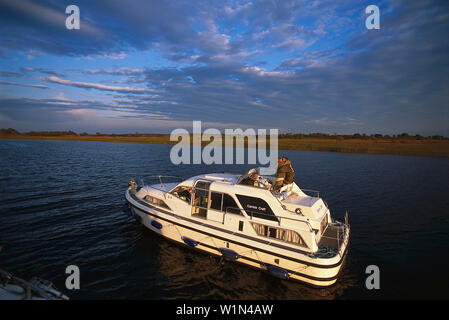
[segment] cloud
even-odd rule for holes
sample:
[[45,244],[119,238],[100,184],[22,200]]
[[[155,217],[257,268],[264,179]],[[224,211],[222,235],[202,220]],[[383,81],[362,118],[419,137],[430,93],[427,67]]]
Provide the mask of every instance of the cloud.
[[29,72],[38,72],[46,74],[48,74],[60,77],[65,77],[65,74],[51,70],[50,70],[42,68],[21,67],[20,69],[21,71],[26,73]]
[[340,48],[335,49],[322,51],[307,51],[296,54],[294,58],[288,58],[284,60],[276,67],[275,71],[293,71],[300,70],[304,68],[317,67],[322,67],[326,65],[326,63],[332,63],[334,60],[339,61],[340,57],[338,52]]
[[126,53],[122,52],[117,52],[119,53],[107,53],[98,55],[98,57],[105,59],[115,59],[113,60],[121,59],[125,59],[128,55]]
[[15,77],[15,78],[19,77],[23,77],[23,74],[18,73],[14,72],[0,71],[0,77]]
[[90,117],[94,115],[95,114],[95,110],[89,109],[71,109],[62,111],[71,115],[83,117]]
[[[145,108],[143,104],[139,107],[122,103],[116,101],[110,102],[95,100],[82,100],[68,99],[62,96],[54,98],[31,99],[22,97],[18,98],[4,97],[0,96],[0,127],[8,123],[20,124],[19,129],[27,128],[26,131],[32,128],[40,130],[48,130],[48,122],[51,122],[51,127],[63,129],[67,130],[67,123],[72,122],[76,126],[78,120],[78,126],[88,125],[94,131],[104,128],[105,123],[123,124],[123,128],[130,127],[133,119],[143,125],[144,121],[152,120],[159,121],[168,121],[172,119],[166,112]],[[4,123],[1,119],[5,119]]]
[[262,68],[255,66],[245,66],[240,70],[244,73],[256,75],[261,77],[265,76],[280,77],[291,77],[292,75],[291,73],[274,71],[268,71]]
[[151,93],[158,91],[150,88],[136,88],[126,87],[110,86],[96,83],[82,82],[66,80],[53,76],[50,77],[42,78],[42,80],[63,85],[71,86],[88,89],[94,89],[106,91],[113,91],[121,93],[132,93],[136,94]]
[[6,81],[0,80],[0,84],[6,85],[10,85],[24,87],[30,87],[42,89],[47,89],[50,87],[43,85],[33,84],[29,84],[13,82]]
[[133,68],[129,68],[123,67],[125,68],[109,69],[91,69],[83,70],[84,73],[91,74],[99,74],[118,75],[140,75],[144,74],[145,70],[143,69]]
[[224,7],[224,11],[228,14],[233,15],[240,13],[243,11],[245,11],[253,6],[253,4],[252,2],[248,2],[243,4],[237,3],[236,3],[234,8],[227,6]]
[[[32,57],[43,52],[57,55],[95,57],[110,59],[126,59],[132,50],[158,49],[165,57],[174,61],[184,60],[193,62],[199,57],[208,60],[215,55],[238,57],[239,53],[267,49],[264,43],[254,41],[254,34],[266,30],[270,37],[271,47],[277,49],[294,49],[303,48],[311,43],[310,34],[315,38],[319,32],[323,33],[323,23],[311,26],[303,27],[294,24],[294,19],[301,15],[302,10],[310,11],[313,6],[304,1],[275,1],[239,2],[232,5],[220,2],[196,2],[194,11],[189,3],[160,0],[150,1],[136,1],[135,5],[129,6],[120,1],[93,2],[80,0],[76,3],[80,8],[81,26],[79,30],[66,30],[65,25],[65,4],[47,0],[37,3],[25,0],[18,2],[0,0],[0,48],[9,51],[13,48],[23,52]],[[250,27],[246,30],[239,30],[229,26],[242,20]],[[315,17],[321,12],[317,10],[310,14]],[[314,35],[309,29],[318,30]]]
[[355,126],[359,127],[364,124],[360,121],[356,119],[348,117],[338,118],[334,118],[330,119],[326,117],[322,117],[324,118],[306,120],[305,123],[309,123],[313,125],[324,126],[330,127],[331,126],[335,127],[338,126]]
[[[427,3],[425,11],[421,6],[405,6],[403,11],[396,11],[394,17],[385,17],[381,30],[376,33],[363,32],[358,37],[350,39],[345,44],[323,50],[306,51],[285,59],[272,71],[265,67],[245,64],[238,60],[221,65],[212,63],[181,68],[146,70],[148,84],[165,87],[165,96],[175,96],[180,106],[176,109],[164,106],[179,119],[202,119],[209,122],[218,117],[225,122],[236,120],[258,127],[275,127],[294,131],[353,132],[376,132],[397,133],[404,132],[430,134],[438,132],[448,134],[449,95],[448,84],[449,65],[447,60],[448,44],[445,40],[448,21],[447,11],[432,9]],[[418,20],[419,16],[420,24],[415,27],[409,22]],[[195,83],[188,83],[187,77],[195,78]],[[188,114],[175,111],[189,110]]]
[[88,14],[81,14],[81,28],[75,32],[71,32],[65,28],[65,20],[69,16],[65,14],[65,6],[61,3],[53,3],[48,1],[39,3],[32,1],[25,0],[21,1],[14,1],[0,0],[0,38],[2,39],[0,46],[9,51],[13,48],[27,54],[29,60],[33,59],[35,55],[42,55],[42,53],[50,53],[60,55],[83,55],[89,53],[102,53],[114,44],[107,36],[106,29],[95,26],[93,20],[88,19]]

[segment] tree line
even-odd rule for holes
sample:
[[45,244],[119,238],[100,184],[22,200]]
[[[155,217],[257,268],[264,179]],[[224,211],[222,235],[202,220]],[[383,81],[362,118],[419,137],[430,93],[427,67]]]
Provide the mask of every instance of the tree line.
[[[309,138],[332,139],[340,140],[349,139],[406,139],[423,140],[427,139],[440,140],[448,140],[448,138],[441,135],[424,136],[419,134],[414,135],[410,135],[407,133],[403,133],[395,135],[383,134],[362,134],[358,133],[342,135],[341,134],[313,133],[306,134],[302,133],[284,133],[279,135],[279,139],[304,139]],[[5,135],[16,135],[39,136],[112,136],[131,137],[154,136],[161,136],[165,134],[143,134],[138,132],[134,133],[120,134],[105,134],[98,132],[94,134],[90,134],[86,132],[78,133],[70,130],[68,131],[31,131],[22,133],[12,128],[4,129],[0,129],[0,134]]]
[[297,133],[287,133],[281,134],[279,136],[280,139],[284,138],[289,139],[297,139],[310,138],[333,139],[341,140],[346,139],[408,139],[423,140],[427,139],[440,140],[448,140],[448,138],[441,135],[437,135],[425,136],[418,134],[414,135],[410,135],[407,133],[403,133],[395,135],[384,134],[362,134],[358,133],[352,134],[348,134],[344,135],[340,134],[314,133],[307,134]]

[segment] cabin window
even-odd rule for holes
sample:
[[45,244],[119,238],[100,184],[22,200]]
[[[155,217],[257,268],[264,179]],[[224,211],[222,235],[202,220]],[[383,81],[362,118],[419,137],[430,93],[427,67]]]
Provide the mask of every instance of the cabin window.
[[223,203],[222,210],[225,212],[230,213],[237,214],[241,215],[240,208],[239,210],[237,204],[235,201],[231,196],[227,194],[223,194]]
[[163,200],[158,199],[149,195],[146,195],[144,199],[146,200],[146,202],[153,204],[157,206],[165,208],[170,209]]
[[260,218],[268,220],[279,221],[275,215],[271,209],[267,202],[262,199],[245,195],[241,195],[237,194],[237,197],[241,204],[243,208],[249,216],[254,217]]
[[206,190],[198,190],[198,188],[195,192],[194,205],[200,207],[207,208],[208,200],[208,191]]
[[261,236],[277,239],[286,242],[297,244],[303,247],[307,247],[307,246],[301,236],[296,232],[292,230],[283,229],[281,228],[264,225],[256,223],[252,223],[252,225],[257,234]]
[[212,192],[211,195],[211,202],[210,209],[221,211],[222,207],[222,202],[223,194],[221,193]]
[[209,198],[209,190],[210,182],[206,181],[198,180],[195,184],[193,191],[194,192],[192,208],[192,216],[197,216],[203,218],[207,218],[207,210],[210,199]]
[[191,200],[191,193],[192,189],[191,187],[181,186],[177,186],[172,192],[171,190],[171,194],[184,201],[185,201],[190,204]]
[[221,211],[228,213],[238,214],[241,215],[240,209],[238,209],[238,205],[235,201],[230,195],[216,192],[211,192],[211,200],[210,209]]
[[204,189],[208,190],[210,185],[210,182],[208,181],[198,181],[195,186],[198,189]]

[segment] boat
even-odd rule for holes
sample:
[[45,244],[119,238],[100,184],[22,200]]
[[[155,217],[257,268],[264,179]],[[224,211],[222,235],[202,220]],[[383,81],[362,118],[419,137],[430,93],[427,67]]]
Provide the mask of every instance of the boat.
[[24,280],[4,270],[0,269],[0,300],[69,300],[69,298],[61,292],[49,281],[38,277],[34,277],[29,281]]
[[181,245],[264,271],[275,277],[285,280],[295,280],[316,287],[326,287],[335,284],[343,266],[348,250],[350,231],[347,211],[343,222],[334,220],[326,203],[320,196],[318,191],[300,189],[295,182],[283,188],[278,192],[274,192],[271,187],[275,181],[275,177],[259,175],[258,180],[251,184],[245,183],[261,168],[252,168],[243,174],[217,173],[198,175],[178,182],[164,183],[162,175],[157,176],[159,182],[152,184],[142,183],[138,186],[134,179],[131,180],[125,193],[126,202],[124,210],[150,230]]
[[[0,268],[0,300],[69,300],[69,298],[61,292],[49,281],[38,277],[34,277],[29,281],[24,280]],[[2,249],[0,246],[0,253]]]

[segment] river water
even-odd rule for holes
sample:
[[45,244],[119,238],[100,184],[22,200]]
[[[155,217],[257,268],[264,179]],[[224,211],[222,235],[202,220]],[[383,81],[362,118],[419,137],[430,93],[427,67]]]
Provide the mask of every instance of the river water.
[[[173,165],[169,158],[171,146],[127,143],[108,143],[96,142],[0,140],[0,244],[4,249],[0,256],[0,267],[26,279],[36,276],[50,280],[73,299],[382,299],[449,298],[449,192],[449,160],[444,158],[295,151],[279,151],[292,161],[296,174],[296,182],[301,188],[318,190],[327,203],[334,218],[341,221],[347,209],[352,232],[348,256],[337,284],[327,289],[316,289],[294,282],[282,281],[262,272],[195,252],[167,241],[154,234],[122,212],[125,189],[130,178],[138,179],[157,174],[188,176],[205,173],[220,172],[242,173],[252,165]],[[78,265],[81,275],[81,289],[72,291],[65,290],[65,268],[69,265]],[[380,290],[368,290],[365,285],[368,265],[377,265],[380,271]]]

